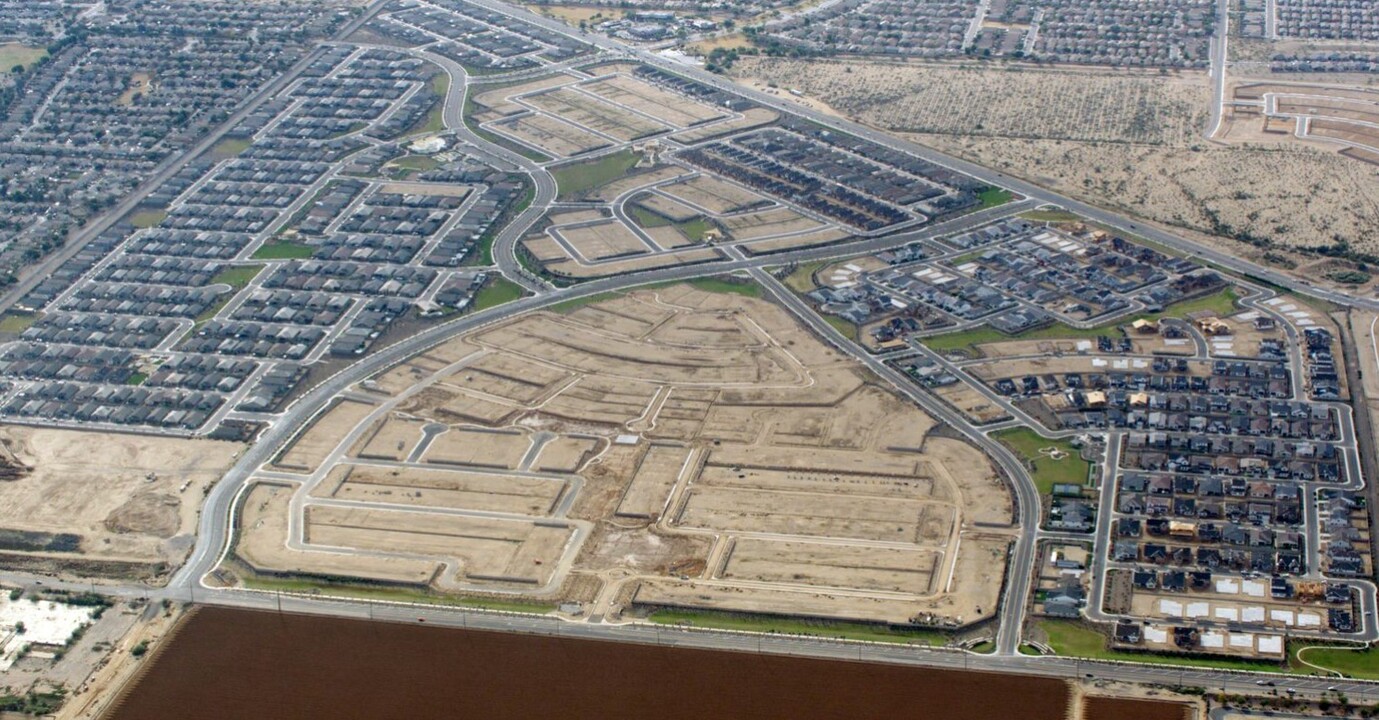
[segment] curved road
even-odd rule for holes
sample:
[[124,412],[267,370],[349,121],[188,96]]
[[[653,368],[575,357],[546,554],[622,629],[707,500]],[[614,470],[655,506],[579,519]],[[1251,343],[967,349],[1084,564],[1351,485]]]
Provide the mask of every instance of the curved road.
[[[766,638],[725,633],[699,633],[631,625],[565,624],[551,619],[457,612],[433,608],[285,596],[207,587],[200,582],[230,547],[234,501],[253,473],[336,396],[355,383],[440,342],[512,316],[562,302],[647,283],[681,280],[745,269],[762,279],[762,266],[850,256],[892,247],[920,238],[962,231],[1042,203],[1056,204],[1104,224],[1131,232],[1245,275],[1282,285],[1296,282],[1283,274],[1194,244],[1153,227],[1142,226],[1109,211],[1067,198],[1026,182],[897,139],[867,127],[822,114],[775,97],[741,88],[721,77],[600,37],[587,35],[562,24],[492,0],[470,2],[751,99],[759,103],[918,156],[1025,195],[1031,200],[978,212],[915,232],[753,259],[738,257],[725,261],[607,278],[557,290],[527,273],[516,259],[516,243],[556,197],[556,186],[550,173],[528,159],[477,137],[462,122],[467,75],[456,63],[424,53],[451,76],[444,122],[457,136],[507,161],[533,178],[534,198],[530,205],[500,232],[492,250],[501,271],[536,295],[456,319],[383,349],[312,388],[272,424],[206,497],[194,550],[165,590],[145,593],[243,607],[285,607],[297,611],[408,621],[424,616],[428,622],[670,644],[834,656],[926,665],[1021,672],[1075,678],[1087,671],[1132,682],[1184,683],[1241,691],[1256,689],[1256,674],[1016,655],[1038,524],[1039,502],[1029,479],[1013,456],[951,411],[909,388],[896,372],[863,352],[859,357],[876,373],[890,380],[922,406],[977,441],[1013,479],[1022,534],[1012,554],[996,655],[925,651],[912,648],[839,643],[807,638]],[[766,276],[766,289],[837,345],[840,337],[795,297]],[[1333,302],[1379,310],[1379,302],[1308,286],[1302,292]],[[1379,698],[1379,686],[1351,681],[1343,686],[1352,698]],[[1305,692],[1323,692],[1330,682],[1289,678],[1286,683]],[[857,356],[845,341],[840,347]]]

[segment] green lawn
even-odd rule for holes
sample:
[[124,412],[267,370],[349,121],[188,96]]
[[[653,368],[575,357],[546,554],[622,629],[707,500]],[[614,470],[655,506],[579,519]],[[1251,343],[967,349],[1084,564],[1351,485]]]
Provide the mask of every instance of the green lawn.
[[994,642],[988,641],[982,641],[970,647],[969,650],[976,653],[983,654],[992,654],[995,650],[995,646]]
[[252,144],[250,140],[245,139],[225,138],[216,143],[210,150],[210,154],[217,159],[226,159],[240,155],[243,152]]
[[407,155],[389,162],[389,166],[422,172],[433,170],[440,167],[440,162],[433,157],[425,155]]
[[415,130],[413,134],[431,134],[438,133],[446,129],[444,122],[444,116],[445,102],[449,87],[449,75],[442,72],[432,76],[430,84],[432,93],[436,95],[438,100],[434,107],[429,111],[423,123]]
[[18,334],[29,328],[38,320],[40,316],[34,313],[28,313],[17,311],[9,311],[0,316],[0,333],[5,333]]
[[1155,319],[1166,317],[1184,317],[1190,313],[1205,310],[1213,310],[1219,315],[1225,316],[1235,312],[1239,295],[1233,286],[1228,286],[1212,294],[1169,305],[1162,312],[1142,314],[1135,317],[1116,320],[1085,329],[1076,328],[1060,323],[1011,335],[1000,332],[988,326],[982,326],[970,330],[927,337],[921,340],[927,347],[938,352],[963,351],[974,352],[977,345],[1014,340],[1071,339],[1094,339],[1100,336],[1115,336],[1119,334],[1118,327],[1140,318]]
[[1063,210],[1034,210],[1018,214],[1019,217],[1040,222],[1072,222],[1084,220],[1080,216],[1074,213]]
[[275,260],[304,259],[312,257],[315,247],[305,243],[281,240],[270,240],[262,245],[250,258],[256,260]]
[[1204,657],[1186,657],[1145,653],[1120,651],[1109,649],[1104,635],[1075,621],[1043,619],[1038,621],[1038,625],[1048,637],[1048,643],[1057,655],[1105,660],[1116,660],[1171,665],[1252,671],[1284,671],[1283,666],[1275,663],[1246,661],[1225,657],[1220,658]]
[[152,228],[162,222],[169,215],[165,210],[147,209],[132,214],[129,218],[130,223],[137,228],[144,229]]
[[244,585],[252,589],[357,598],[385,601],[422,603],[536,614],[545,614],[555,609],[555,604],[510,600],[440,595],[411,589],[336,583],[304,579],[254,577],[244,579]]
[[237,291],[248,285],[263,269],[265,265],[236,265],[224,268],[211,278],[210,284],[227,284]]
[[839,316],[820,312],[820,316],[829,324],[850,340],[857,341],[857,325]]
[[636,205],[632,205],[629,210],[629,214],[634,221],[642,228],[652,228],[668,226],[673,224],[673,220],[643,207]]
[[789,288],[798,294],[805,294],[819,287],[813,279],[814,274],[824,267],[830,261],[819,261],[797,265],[782,282]]
[[147,381],[148,377],[147,373],[135,372],[130,375],[125,384],[133,386],[143,385]]
[[216,316],[230,301],[234,297],[234,293],[227,293],[205,310],[198,315],[194,320],[193,332],[205,323]]
[[675,224],[676,229],[688,239],[695,242],[703,242],[710,231],[717,229],[717,226],[709,219],[701,217],[681,222]]
[[989,187],[976,195],[981,202],[980,209],[984,209],[1005,204],[1013,200],[1013,194],[1009,191],[1001,188],[993,187]]
[[[1031,429],[1022,427],[996,432],[991,436],[1003,443],[1024,460],[1041,495],[1050,495],[1055,484],[1065,483],[1081,485],[1086,483],[1091,464],[1080,457],[1078,450],[1065,440],[1050,440],[1041,437]],[[1055,448],[1067,454],[1063,459],[1055,460],[1039,451],[1046,448]]]
[[661,610],[651,614],[648,619],[653,623],[752,632],[806,635],[866,641],[935,646],[947,644],[947,636],[937,631],[918,629],[902,629],[881,625],[858,623],[815,621],[786,617],[745,615],[707,611]]
[[490,278],[475,296],[471,307],[477,311],[497,306],[518,299],[524,295],[524,290],[517,284],[501,276],[495,276]]
[[[1371,647],[1367,649],[1323,648],[1318,647],[1301,651],[1299,657],[1314,665],[1340,672],[1348,677],[1371,680],[1379,680],[1379,649]],[[1312,670],[1308,666],[1299,664],[1299,671]]]
[[16,66],[22,66],[26,69],[39,60],[48,56],[47,50],[42,47],[29,46],[19,43],[2,43],[0,47],[0,72],[9,73]]
[[603,156],[595,160],[566,165],[551,170],[559,190],[557,199],[566,200],[579,198],[594,189],[612,182],[627,175],[633,169],[641,155],[628,149]]
[[1169,305],[1162,312],[1141,316],[1146,318],[1155,319],[1166,317],[1184,318],[1191,313],[1207,310],[1213,311],[1219,316],[1227,316],[1237,311],[1238,291],[1232,286],[1228,286],[1216,292],[1199,298],[1191,299]]
[[748,297],[761,298],[764,291],[762,287],[752,280],[744,278],[740,279],[722,276],[702,277],[684,280],[673,280],[648,284],[634,289],[654,289],[684,284],[697,288],[706,292],[735,294]]
[[1058,323],[1049,326],[1035,329],[1012,335],[1007,335],[988,326],[981,326],[970,330],[927,337],[920,340],[928,347],[938,352],[947,352],[957,350],[973,351],[977,345],[1013,340],[1063,339],[1094,339],[1103,335],[1116,335],[1115,329],[1104,326],[1088,329],[1080,329]]

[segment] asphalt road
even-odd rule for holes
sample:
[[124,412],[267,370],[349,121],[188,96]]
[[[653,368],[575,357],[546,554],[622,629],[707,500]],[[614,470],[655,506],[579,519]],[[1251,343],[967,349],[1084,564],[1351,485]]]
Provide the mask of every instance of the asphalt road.
[[[1072,200],[1019,180],[764,94],[740,88],[721,77],[599,37],[586,35],[561,24],[491,0],[472,0],[476,4],[748,97],[758,102],[917,155],[1027,196],[1029,201],[983,211],[911,233],[771,256],[660,270],[593,281],[570,288],[551,290],[522,271],[513,253],[517,240],[555,195],[550,175],[514,152],[503,155],[534,178],[537,198],[496,241],[493,254],[503,272],[538,294],[442,324],[379,351],[322,382],[293,404],[208,494],[200,519],[197,543],[187,561],[164,590],[110,589],[115,594],[175,598],[220,605],[445,625],[699,647],[760,651],[1069,677],[1092,673],[1101,678],[1258,692],[1257,675],[1214,670],[1017,655],[1040,507],[1029,479],[1015,459],[941,404],[913,390],[896,372],[865,353],[859,356],[874,372],[891,380],[924,408],[974,438],[1014,480],[1022,535],[1013,552],[996,655],[795,638],[691,631],[650,626],[568,623],[548,618],[457,611],[449,608],[288,596],[206,587],[200,581],[230,548],[233,504],[254,471],[266,462],[334,398],[351,385],[436,344],[491,323],[560,302],[647,283],[671,281],[746,269],[761,277],[760,267],[874,252],[919,238],[962,231],[1041,203],[1051,203],[1250,276],[1283,285],[1296,283],[1282,274],[1194,244],[1156,228],[1142,226],[1109,211]],[[1379,684],[1288,677],[1280,682],[1305,693],[1321,693],[1334,684],[1355,700],[1379,700]],[[835,331],[767,277],[767,288],[826,338],[839,341]],[[446,124],[467,140],[490,150],[494,147],[469,133],[462,122],[462,102],[453,102],[454,89],[446,111]],[[1379,310],[1379,302],[1306,286],[1301,291],[1332,302]],[[434,60],[452,74],[452,89],[465,88],[462,70],[438,57]],[[366,14],[376,12],[382,1],[373,3]],[[857,355],[845,342],[839,346]]]
[[1379,300],[1351,296],[1343,292],[1313,286],[1308,282],[1204,246],[1112,211],[1064,196],[1021,179],[980,166],[895,137],[885,132],[812,109],[782,98],[740,86],[723,76],[600,36],[583,32],[562,23],[496,0],[467,0],[474,4],[594,45],[611,53],[623,55],[723,90],[737,94],[779,111],[804,117],[819,124],[875,142],[883,146],[909,153],[1018,193],[1039,202],[1057,205],[1102,224],[1135,234],[1235,272],[1289,288],[1310,296],[1343,305],[1379,310]]
[[1038,491],[1019,460],[1003,445],[972,425],[958,412],[935,397],[919,390],[900,373],[844,336],[790,290],[760,268],[752,268],[751,274],[774,298],[821,337],[862,363],[872,372],[890,382],[893,387],[931,414],[955,428],[994,459],[1011,483],[1015,493],[1015,509],[1021,531],[1010,555],[996,639],[996,653],[1015,656],[1022,639],[1023,618],[1034,559],[1041,508]]

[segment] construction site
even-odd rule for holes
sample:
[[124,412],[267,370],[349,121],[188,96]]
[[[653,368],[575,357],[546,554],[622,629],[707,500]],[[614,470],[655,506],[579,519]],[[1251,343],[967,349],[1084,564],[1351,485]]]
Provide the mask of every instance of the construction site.
[[379,584],[426,594],[474,594],[558,605],[566,615],[615,620],[669,607],[951,628],[979,621],[995,613],[1008,547],[1016,531],[1009,488],[978,449],[934,431],[936,421],[805,330],[783,309],[764,300],[682,284],[602,297],[519,316],[434,347],[344,393],[259,473],[239,506],[239,540],[229,569],[244,582],[303,577],[345,585]]

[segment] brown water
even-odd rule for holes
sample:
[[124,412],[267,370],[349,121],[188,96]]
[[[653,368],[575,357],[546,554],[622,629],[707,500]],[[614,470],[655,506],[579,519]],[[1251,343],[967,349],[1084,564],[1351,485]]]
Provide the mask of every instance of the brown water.
[[186,620],[177,634],[147,660],[150,664],[108,716],[114,720],[221,719],[424,719],[647,718],[666,720],[932,718],[936,720],[1065,720],[1070,694],[1063,680],[629,644],[211,608],[200,609]]

